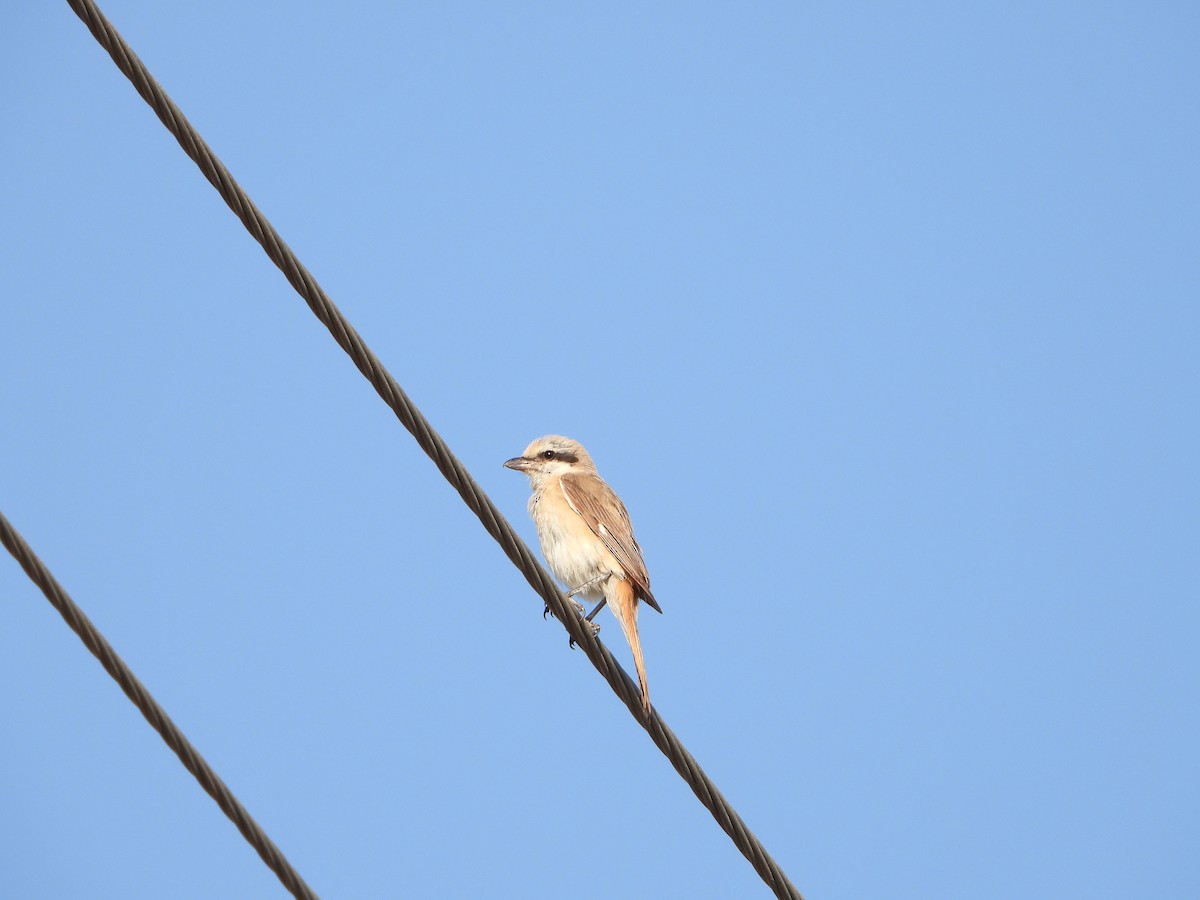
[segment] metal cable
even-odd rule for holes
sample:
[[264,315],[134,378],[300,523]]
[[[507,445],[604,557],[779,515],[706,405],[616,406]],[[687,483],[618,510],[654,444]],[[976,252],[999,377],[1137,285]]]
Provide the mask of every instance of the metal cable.
[[648,721],[642,715],[639,688],[575,612],[544,568],[386,369],[180,111],[92,0],[67,1],[189,156],[323,324],[449,482],[566,629],[704,805],[778,897],[800,900],[801,894],[684,747],[654,711]]
[[316,900],[317,896],[281,852],[184,735],[83,612],[74,602],[4,515],[0,512],[0,541],[115,681],[203,788],[208,793],[294,897]]

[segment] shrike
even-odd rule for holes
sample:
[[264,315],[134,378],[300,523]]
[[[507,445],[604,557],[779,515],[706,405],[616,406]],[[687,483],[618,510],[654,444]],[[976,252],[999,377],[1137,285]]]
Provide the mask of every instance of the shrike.
[[599,475],[589,454],[577,441],[552,434],[533,441],[521,456],[505,461],[504,466],[527,474],[533,491],[528,506],[537,531],[543,554],[553,574],[568,587],[568,596],[601,601],[587,618],[588,622],[607,603],[615,615],[630,646],[639,680],[645,714],[650,715],[648,688],[637,624],[639,599],[662,613],[649,588],[649,577],[625,507],[619,497]]

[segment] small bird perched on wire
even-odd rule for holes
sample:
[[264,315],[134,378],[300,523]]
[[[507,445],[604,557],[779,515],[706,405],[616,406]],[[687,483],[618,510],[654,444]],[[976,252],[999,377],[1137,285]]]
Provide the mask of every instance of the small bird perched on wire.
[[641,690],[644,712],[649,717],[650,707],[642,650],[637,625],[638,604],[641,599],[662,613],[649,588],[649,577],[624,504],[608,484],[600,477],[589,454],[577,441],[554,434],[534,440],[520,456],[505,461],[504,466],[527,474],[533,491],[528,507],[534,522],[545,559],[554,575],[569,588],[567,596],[600,601],[586,619],[589,623],[606,602],[616,617],[631,648]]

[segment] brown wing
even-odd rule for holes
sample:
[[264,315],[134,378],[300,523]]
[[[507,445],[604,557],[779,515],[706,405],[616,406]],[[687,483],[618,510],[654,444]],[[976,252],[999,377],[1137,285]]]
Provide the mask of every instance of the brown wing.
[[566,501],[620,563],[627,577],[635,587],[637,595],[657,611],[662,612],[649,589],[649,578],[640,547],[635,539],[625,506],[612,489],[599,476],[588,473],[570,473],[561,477],[560,482]]

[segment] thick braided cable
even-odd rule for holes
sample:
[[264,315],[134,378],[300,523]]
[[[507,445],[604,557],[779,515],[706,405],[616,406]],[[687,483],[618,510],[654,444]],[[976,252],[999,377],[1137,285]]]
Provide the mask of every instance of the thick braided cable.
[[294,897],[316,900],[317,896],[271,840],[160,706],[84,613],[74,602],[4,515],[0,512],[0,541],[77,635],[191,773]]
[[782,898],[800,898],[801,894],[655,711],[648,721],[642,717],[639,689],[570,606],[546,571],[374,354],[180,111],[92,0],[67,1],[189,156],[323,324],[449,482],[583,650],[637,720],[775,894]]

